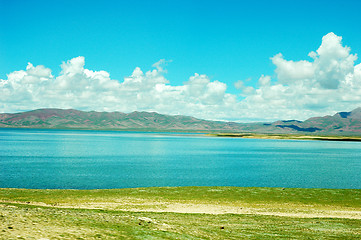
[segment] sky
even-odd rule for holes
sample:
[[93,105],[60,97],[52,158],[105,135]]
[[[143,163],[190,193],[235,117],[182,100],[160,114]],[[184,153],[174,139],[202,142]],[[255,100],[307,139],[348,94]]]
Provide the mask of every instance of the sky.
[[0,112],[17,112],[41,108],[71,108],[88,111],[154,111],[164,114],[182,114],[210,120],[226,120],[244,122],[290,119],[304,120],[310,117],[328,115],[341,111],[348,111],[361,106],[361,65],[357,54],[361,52],[361,32],[359,26],[361,22],[361,1],[355,0],[331,1],[296,1],[233,1],[229,0],[217,1],[188,0],[158,1],[90,1],[40,1],[0,0]]

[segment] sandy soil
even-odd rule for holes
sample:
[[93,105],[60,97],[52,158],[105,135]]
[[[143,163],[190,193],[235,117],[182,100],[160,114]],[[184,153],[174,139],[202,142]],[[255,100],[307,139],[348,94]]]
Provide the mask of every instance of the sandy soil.
[[[151,201],[145,202],[141,199],[137,200],[124,200],[117,202],[99,202],[75,204],[70,205],[68,204],[62,204],[50,205],[43,203],[27,203],[28,205],[58,208],[94,209],[113,210],[136,212],[163,212],[186,213],[222,214],[246,214],[259,215],[282,216],[300,218],[336,218],[361,219],[361,211],[338,209],[317,209],[306,206],[299,205],[295,206],[287,206],[282,208],[278,208],[266,206],[252,207],[239,205],[237,206],[230,206],[218,204],[188,203],[176,202]],[[23,204],[22,202],[7,202],[9,203],[14,203]],[[3,201],[0,202],[7,203]]]

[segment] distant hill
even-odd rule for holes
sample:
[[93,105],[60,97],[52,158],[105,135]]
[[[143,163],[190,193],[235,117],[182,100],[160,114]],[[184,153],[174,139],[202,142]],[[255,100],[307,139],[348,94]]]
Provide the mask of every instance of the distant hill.
[[294,120],[288,121],[278,121],[271,124],[271,128],[277,128],[286,132],[297,132],[312,133],[330,135],[361,135],[361,108],[357,108],[350,112],[339,112],[332,116],[316,117],[311,118],[304,121],[298,121]]
[[0,114],[0,128],[35,128],[58,129],[69,129],[128,130],[151,131],[170,131],[225,132],[277,133],[286,134],[329,135],[361,135],[361,107],[349,112],[340,112],[332,116],[316,117],[311,118],[305,121],[289,120],[278,121],[270,123],[241,123],[203,120],[192,117],[179,115],[166,115],[153,112],[133,112],[128,114],[119,112],[100,112],[92,111],[88,112],[71,109],[41,109],[30,111],[10,114],[8,113]]
[[40,128],[63,129],[110,129],[117,130],[142,130],[153,131],[158,130],[181,131],[210,131],[214,130],[225,131],[236,131],[239,124],[230,122],[208,121],[186,116],[179,115],[173,116],[160,114],[153,112],[134,112],[127,114],[119,112],[98,112],[92,111],[88,112],[71,109],[66,110],[60,109],[40,109],[36,110],[12,114],[0,114],[0,127],[5,128],[9,127],[22,128]]

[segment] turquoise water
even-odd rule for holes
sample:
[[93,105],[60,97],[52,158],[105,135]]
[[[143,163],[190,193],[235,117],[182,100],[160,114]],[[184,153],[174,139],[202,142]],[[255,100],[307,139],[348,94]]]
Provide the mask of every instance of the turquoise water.
[[206,137],[201,135],[185,134],[97,131],[7,129],[0,129],[0,187],[53,189],[60,188],[80,189],[145,187],[154,186],[252,186],[275,187],[326,188],[361,188],[361,142],[343,142],[307,141],[251,139]]

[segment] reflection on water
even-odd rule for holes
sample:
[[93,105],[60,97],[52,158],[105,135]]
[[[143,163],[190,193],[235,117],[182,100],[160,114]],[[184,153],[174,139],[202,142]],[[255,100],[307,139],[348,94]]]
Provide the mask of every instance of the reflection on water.
[[361,188],[361,142],[352,142],[302,141],[227,138],[205,137],[201,135],[185,134],[153,133],[101,131],[41,130],[18,129],[0,129],[0,187],[35,188],[72,188],[77,189],[138,187],[157,186],[239,186],[342,188]]

